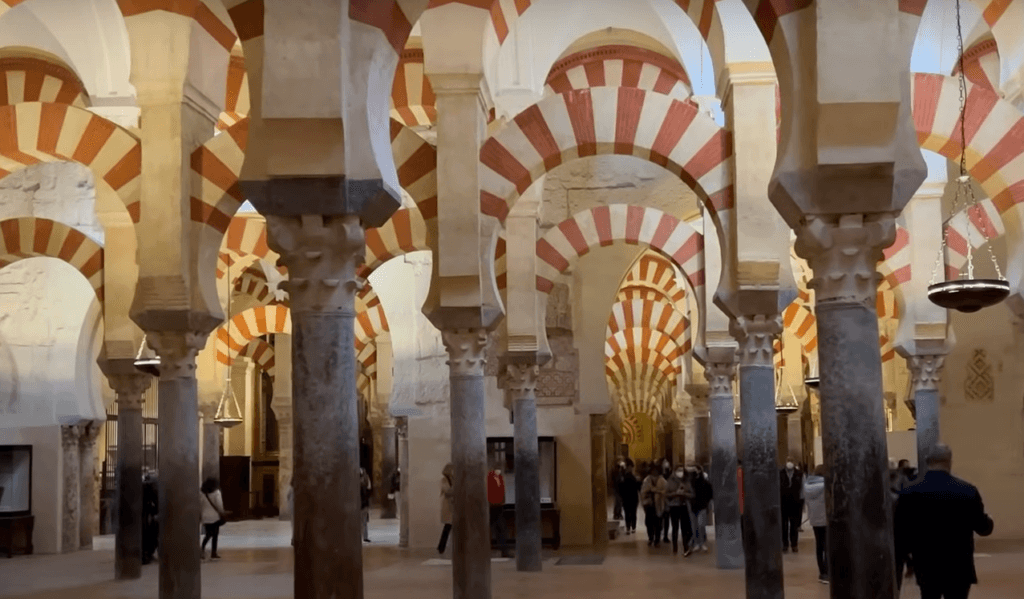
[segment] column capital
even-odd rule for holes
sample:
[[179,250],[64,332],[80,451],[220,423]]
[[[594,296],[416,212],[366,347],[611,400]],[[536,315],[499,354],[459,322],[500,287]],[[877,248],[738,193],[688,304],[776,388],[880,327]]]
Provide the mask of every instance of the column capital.
[[705,366],[705,376],[709,384],[709,396],[722,395],[733,396],[733,382],[735,375],[735,361],[729,361],[727,362],[708,362]]
[[78,446],[81,435],[81,431],[78,425],[61,425],[61,436],[62,446],[64,450],[68,450],[79,447]]
[[281,283],[280,287],[289,293],[292,311],[340,311],[354,315],[356,294],[360,287],[356,272],[365,259],[365,231],[358,215],[349,214],[334,216],[315,215],[283,216],[270,214],[266,216],[268,231],[268,245],[280,255],[278,262],[289,270],[289,280]]
[[889,213],[872,214],[806,215],[806,224],[797,230],[796,253],[808,261],[814,274],[809,286],[815,290],[817,305],[836,302],[875,305],[879,276],[876,266],[883,258],[883,249],[891,245],[895,239],[895,216]]
[[774,350],[773,344],[775,337],[783,331],[781,314],[772,315],[758,314],[759,315],[740,316],[730,322],[731,333],[740,345],[737,354],[740,366],[773,366]]
[[205,423],[212,423],[216,416],[218,405],[210,403],[199,403],[198,410]]
[[539,369],[538,364],[521,363],[516,364],[508,364],[507,369],[508,375],[506,381],[507,387],[513,396],[513,399],[535,393]]
[[600,414],[590,414],[591,433],[599,435],[608,434],[608,429],[607,414],[602,413]]
[[119,409],[141,409],[144,403],[143,393],[149,388],[153,377],[148,374],[136,371],[135,373],[107,374],[108,385],[116,392],[116,401]]
[[941,354],[932,354],[928,355],[913,355],[908,359],[912,377],[912,391],[915,393],[919,391],[938,391],[938,385],[941,380],[941,374],[944,363],[945,355]]
[[173,330],[169,331],[147,331],[147,340],[160,357],[160,379],[166,379],[195,377],[196,363],[196,355],[205,347],[209,331],[186,331]]
[[486,360],[486,348],[488,340],[488,331],[483,328],[472,328],[470,329],[448,329],[442,330],[442,339],[449,355],[448,363],[452,376],[483,376]]
[[79,443],[82,448],[88,448],[95,444],[104,421],[94,420],[84,420],[79,423]]

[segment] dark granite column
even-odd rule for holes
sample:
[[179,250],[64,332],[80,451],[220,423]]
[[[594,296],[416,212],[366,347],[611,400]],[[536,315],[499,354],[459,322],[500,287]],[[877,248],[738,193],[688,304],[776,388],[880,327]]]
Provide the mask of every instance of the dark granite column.
[[710,385],[709,401],[711,416],[711,480],[714,496],[716,562],[719,569],[738,569],[744,567],[744,556],[740,532],[737,475],[736,435],[734,420],[733,380],[735,375],[735,362],[722,355],[719,362],[708,362],[705,367],[705,374]]
[[790,456],[789,431],[789,413],[776,413],[777,431],[777,462],[781,468]]
[[201,405],[202,423],[201,429],[202,439],[202,479],[213,478],[220,480],[221,427],[214,420],[218,405]]
[[197,331],[147,331],[147,339],[160,357],[158,392],[158,420],[160,447],[158,456],[159,522],[159,599],[199,599],[201,594],[200,553],[200,528],[201,524],[199,444],[198,389],[195,371],[197,354],[205,345],[208,334],[217,321],[208,316],[210,323]]
[[290,297],[292,325],[293,476],[294,590],[295,599],[361,599],[363,595],[362,549],[359,462],[359,402],[356,388],[355,321],[356,269],[363,261],[365,250],[364,231],[358,216],[281,216],[267,215],[269,245],[282,256],[278,262],[290,271],[286,287]]
[[593,539],[594,551],[603,553],[606,549],[608,544],[608,507],[607,503],[608,493],[606,456],[607,414],[590,414],[591,450],[591,466],[593,533]]
[[796,252],[808,260],[815,276],[810,283],[815,292],[819,348],[822,443],[826,471],[826,503],[830,507],[828,531],[830,587],[832,599],[891,599],[897,596],[886,434],[876,298],[879,277],[875,266],[883,258],[882,249],[891,245],[895,237],[895,224],[892,215],[868,218],[853,214],[830,220],[814,217],[797,235]]
[[458,599],[491,599],[491,547],[488,502],[486,492],[487,461],[485,423],[485,391],[484,372],[488,331],[482,328],[442,330],[442,338],[449,354],[451,417],[451,456],[454,469],[453,525],[452,529],[453,551],[453,598]]
[[382,419],[381,433],[380,437],[381,441],[382,462],[379,500],[383,508],[381,516],[384,519],[393,519],[397,517],[397,505],[393,497],[389,500],[388,496],[391,492],[391,482],[397,467],[397,432],[395,420],[389,416]]
[[778,462],[778,439],[773,358],[773,340],[783,330],[779,315],[759,315],[752,317],[740,317],[733,322],[733,333],[739,343],[739,367],[743,452],[744,494],[745,502],[743,515],[746,592],[747,599],[780,599],[784,597],[781,534],[782,535],[780,485]]
[[944,354],[912,356],[910,362],[912,375],[918,463],[918,471],[923,474],[927,469],[927,459],[931,451],[940,441],[939,397],[938,385],[941,379],[941,373],[944,361]]
[[507,384],[512,397],[514,426],[515,475],[515,498],[516,566],[518,571],[539,572],[542,568],[542,545],[540,487],[540,464],[536,407],[536,385],[539,368],[536,364],[509,364]]
[[398,418],[397,432],[398,436],[398,457],[400,476],[400,491],[397,500],[400,523],[399,547],[408,547],[409,541],[409,499],[408,495],[409,479],[408,416],[403,416]]
[[96,463],[96,443],[98,435],[103,425],[103,421],[83,421],[80,425],[79,451],[80,455],[80,540],[79,545],[80,549],[91,549],[93,545],[93,537],[99,533],[99,492],[96,485],[97,480]]
[[80,494],[80,464],[79,444],[80,430],[78,425],[61,425],[62,453],[62,479],[63,497],[62,506],[61,553],[68,553],[78,550],[80,539],[80,509],[81,505]]
[[115,578],[119,580],[138,579],[141,575],[142,541],[142,472],[143,450],[143,423],[142,416],[143,394],[151,383],[153,377],[135,369],[132,358],[100,361],[101,368],[107,377],[109,386],[115,391],[118,406],[116,452],[116,473],[117,521],[115,537]]

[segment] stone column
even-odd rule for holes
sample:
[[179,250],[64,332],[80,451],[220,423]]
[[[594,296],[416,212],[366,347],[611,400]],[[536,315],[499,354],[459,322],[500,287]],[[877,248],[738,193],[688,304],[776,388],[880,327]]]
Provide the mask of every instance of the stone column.
[[695,459],[696,463],[706,468],[711,461],[711,443],[710,436],[711,428],[710,415],[706,413],[703,415],[698,415],[694,417],[694,445]]
[[739,366],[743,452],[743,461],[745,510],[742,514],[747,599],[780,599],[784,596],[781,536],[782,532],[780,486],[778,463],[778,439],[773,358],[773,340],[782,330],[781,316],[775,315],[740,316],[734,323],[733,332],[739,343]]
[[211,322],[195,331],[147,331],[147,338],[160,357],[160,375],[158,385],[158,420],[160,448],[158,460],[159,518],[159,598],[164,599],[198,599],[201,594],[200,569],[200,540],[201,508],[198,487],[200,483],[199,445],[198,390],[196,375],[196,355],[205,346],[208,333],[218,321],[206,315]]
[[513,406],[515,466],[515,495],[516,567],[519,572],[539,572],[542,568],[542,544],[540,486],[540,463],[536,407],[536,386],[539,367],[535,364],[509,364],[507,385],[510,392]]
[[606,456],[605,451],[605,437],[608,431],[607,420],[607,413],[590,414],[591,450],[591,468],[593,519],[593,542],[595,551],[604,553],[608,544],[608,512],[607,499],[608,494]]
[[789,415],[785,413],[776,413],[777,435],[777,464],[784,465],[788,458],[790,453],[789,440]]
[[271,406],[277,420],[279,440],[278,498],[279,520],[291,520],[293,512],[293,491],[292,487],[294,439],[293,431],[292,366],[292,342],[291,335],[280,334],[275,336],[274,343],[275,355],[274,359],[276,375]]
[[202,480],[209,478],[220,480],[219,471],[221,447],[220,439],[222,430],[220,426],[214,421],[218,406],[209,404],[202,404],[199,411],[202,421],[202,461],[201,472]]
[[79,532],[80,536],[79,547],[83,549],[91,549],[93,545],[93,537],[99,533],[99,495],[97,485],[96,452],[96,442],[104,421],[84,421],[79,425],[80,429],[79,449],[80,457],[80,525]]
[[116,489],[117,507],[114,563],[116,580],[136,579],[141,577],[142,541],[142,492],[143,430],[142,408],[144,399],[143,394],[151,383],[153,377],[135,369],[131,358],[116,360],[102,361],[101,365],[110,386],[115,391],[118,409],[116,451]]
[[735,374],[735,362],[726,355],[715,357],[722,361],[706,363],[705,371],[710,387],[709,391],[711,442],[711,479],[714,495],[716,563],[719,569],[738,569],[744,567],[744,556],[739,523],[739,501],[737,481],[737,458],[735,440],[733,381]]
[[388,499],[388,495],[391,491],[391,482],[397,466],[397,431],[395,419],[385,415],[381,422],[381,454],[382,459],[380,489],[380,497],[383,508],[381,517],[385,519],[393,519],[397,517],[397,507],[394,499]]
[[398,504],[400,534],[399,547],[408,547],[409,543],[409,473],[408,421],[408,417],[403,416],[397,419],[398,423],[397,431],[398,437],[398,454],[400,477],[400,492]]
[[484,368],[486,359],[487,330],[480,328],[442,330],[443,340],[449,354],[451,406],[451,455],[454,468],[453,534],[453,596],[457,599],[490,599],[491,588],[489,506],[486,495],[487,460],[486,456]]
[[828,531],[832,597],[868,598],[896,596],[895,569],[886,433],[876,298],[879,277],[875,266],[883,258],[882,249],[891,245],[895,237],[894,217],[850,214],[830,219],[812,216],[798,233],[796,251],[808,260],[814,274],[810,287],[815,289],[819,344],[821,421],[824,462],[829,474],[825,500],[831,508]]
[[927,469],[927,459],[932,450],[940,442],[939,395],[938,385],[940,381],[945,356],[941,354],[911,356],[910,363],[913,385],[912,389],[915,407],[916,435],[919,473],[924,473]]
[[62,532],[61,553],[75,552],[79,547],[80,535],[80,457],[79,448],[80,430],[78,425],[61,425],[62,453],[62,485],[63,491],[62,514]]
[[281,216],[267,215],[270,246],[281,255],[279,263],[287,267],[291,279],[285,284],[290,296],[292,324],[293,469],[294,595],[298,599],[334,597],[353,599],[363,598],[362,549],[359,462],[359,404],[356,387],[355,322],[356,270],[365,255],[364,231],[358,216]]

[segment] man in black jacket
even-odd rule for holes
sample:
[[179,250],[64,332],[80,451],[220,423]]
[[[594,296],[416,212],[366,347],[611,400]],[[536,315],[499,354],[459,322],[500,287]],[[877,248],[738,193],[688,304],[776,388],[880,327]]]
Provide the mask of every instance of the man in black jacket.
[[794,463],[791,459],[786,462],[785,468],[780,471],[780,483],[783,551],[787,552],[791,547],[794,553],[798,552],[798,533],[802,518],[803,496],[803,473],[795,467]]
[[952,452],[948,446],[940,443],[929,456],[926,474],[907,487],[900,495],[895,514],[897,560],[912,557],[922,599],[967,599],[971,585],[977,583],[974,561],[974,533],[987,537],[993,530],[993,520],[985,513],[982,500],[976,487],[951,475]]

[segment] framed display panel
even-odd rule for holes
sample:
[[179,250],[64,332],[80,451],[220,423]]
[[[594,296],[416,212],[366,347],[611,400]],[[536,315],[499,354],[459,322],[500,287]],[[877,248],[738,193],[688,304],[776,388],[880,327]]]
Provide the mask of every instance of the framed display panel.
[[[501,468],[505,484],[506,495],[505,499],[506,505],[515,505],[515,466],[514,437],[488,437],[487,442],[488,470],[496,466]],[[557,445],[554,437],[538,437],[539,457],[540,495],[542,507],[553,507],[557,501]]]
[[15,516],[23,516],[31,514],[32,508],[32,447],[28,445],[5,445],[0,447],[0,517]]

